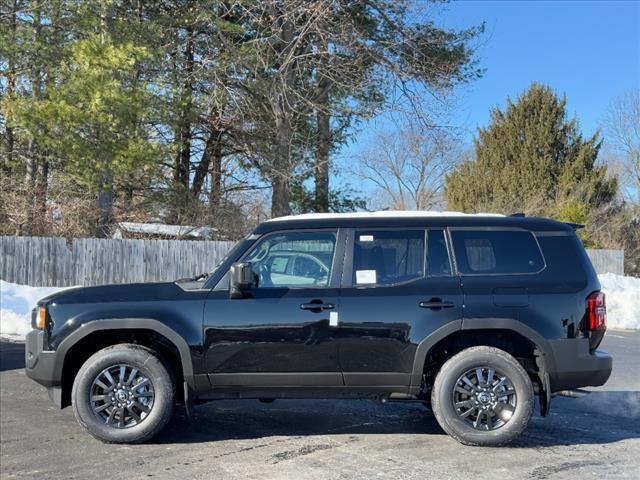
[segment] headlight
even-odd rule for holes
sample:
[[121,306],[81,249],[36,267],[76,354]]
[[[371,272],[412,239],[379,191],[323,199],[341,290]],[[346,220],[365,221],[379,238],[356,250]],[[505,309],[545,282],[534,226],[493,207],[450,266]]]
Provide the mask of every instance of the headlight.
[[42,307],[37,307],[33,310],[32,315],[32,328],[41,330],[45,329],[47,321],[47,313],[46,308],[41,306]]

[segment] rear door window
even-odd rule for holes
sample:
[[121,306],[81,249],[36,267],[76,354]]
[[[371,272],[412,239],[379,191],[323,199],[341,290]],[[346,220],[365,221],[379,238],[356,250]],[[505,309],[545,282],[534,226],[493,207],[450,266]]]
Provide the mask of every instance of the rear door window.
[[440,229],[429,229],[427,235],[427,276],[446,276],[451,275],[451,270],[449,256],[445,239],[444,230]]
[[425,247],[425,230],[360,230],[355,232],[353,256],[353,285],[362,286],[381,286],[398,284],[424,277]]
[[539,246],[533,234],[524,230],[460,230],[452,229],[451,234],[458,271],[462,274],[480,275],[491,274],[528,274],[540,272],[545,265]]

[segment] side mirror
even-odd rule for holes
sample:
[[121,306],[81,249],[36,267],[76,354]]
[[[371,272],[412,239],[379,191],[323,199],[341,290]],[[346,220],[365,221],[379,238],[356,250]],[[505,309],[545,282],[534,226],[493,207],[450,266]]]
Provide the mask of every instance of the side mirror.
[[253,286],[253,274],[251,266],[251,263],[246,262],[234,263],[230,269],[230,298],[244,298],[244,292],[248,291]]

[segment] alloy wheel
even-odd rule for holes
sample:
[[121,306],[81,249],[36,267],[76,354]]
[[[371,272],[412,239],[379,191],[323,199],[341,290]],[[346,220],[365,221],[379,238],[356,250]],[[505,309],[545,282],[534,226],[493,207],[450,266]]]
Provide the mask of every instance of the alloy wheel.
[[512,417],[517,405],[517,397],[515,389],[510,379],[505,375],[491,367],[483,366],[470,369],[459,377],[455,384],[452,398],[454,407],[458,416],[477,430],[488,431],[495,430],[505,425]]
[[119,364],[108,367],[98,374],[91,385],[89,401],[94,414],[107,425],[116,428],[129,428],[139,424],[149,415],[153,407],[155,396],[153,385],[150,379],[135,367],[125,364]]

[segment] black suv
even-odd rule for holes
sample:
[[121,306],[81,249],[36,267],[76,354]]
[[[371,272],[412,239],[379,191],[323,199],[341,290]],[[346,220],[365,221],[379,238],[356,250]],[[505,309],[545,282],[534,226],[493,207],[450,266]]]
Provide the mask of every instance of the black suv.
[[183,403],[189,413],[195,403],[218,399],[343,398],[420,401],[431,407],[442,429],[462,443],[472,445],[498,445],[511,441],[526,428],[534,406],[534,393],[539,396],[542,416],[547,414],[553,393],[578,387],[603,385],[611,374],[612,357],[597,351],[606,327],[606,307],[597,276],[572,225],[541,218],[397,212],[357,214],[313,214],[269,220],[236,245],[211,274],[169,283],[100,286],[68,290],[40,300],[33,313],[33,330],[27,335],[26,356],[27,375],[47,387],[51,398],[60,407],[72,405],[78,421],[94,436],[106,442],[142,442],[153,436],[168,422],[176,403]]

